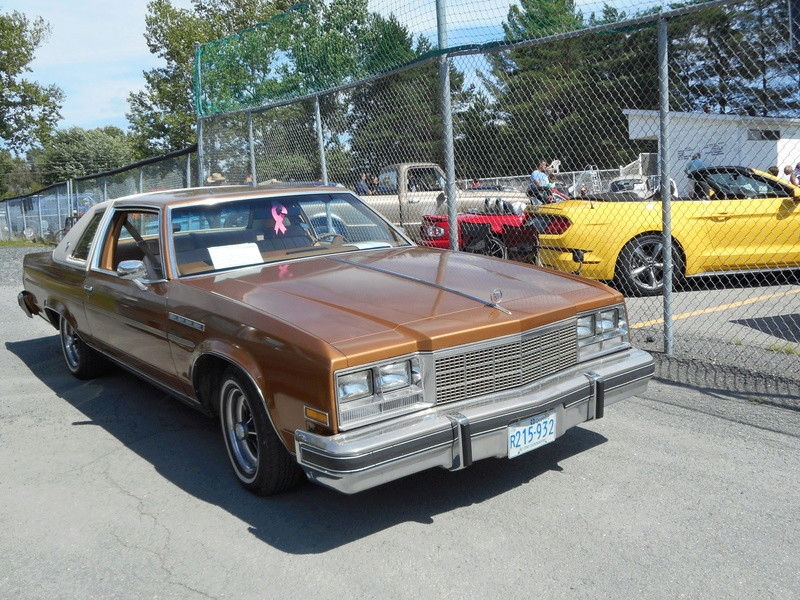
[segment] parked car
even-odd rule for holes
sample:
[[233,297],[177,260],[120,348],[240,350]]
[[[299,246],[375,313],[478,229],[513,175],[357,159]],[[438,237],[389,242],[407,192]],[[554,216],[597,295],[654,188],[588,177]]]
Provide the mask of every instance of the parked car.
[[[431,163],[401,163],[384,167],[378,175],[378,183],[375,194],[363,196],[362,200],[378,211],[395,225],[405,228],[408,235],[415,238],[420,229],[422,214],[440,214],[447,211],[445,196],[445,174],[438,165]],[[481,209],[487,200],[503,202],[527,201],[525,193],[506,186],[480,186],[456,190],[456,201],[458,210],[465,212],[469,210]]]
[[[459,250],[503,258],[513,258],[517,260],[533,260],[538,242],[538,232],[535,227],[523,227],[526,217],[524,211],[526,204],[522,202],[486,202],[484,210],[457,214]],[[450,247],[450,228],[448,216],[438,215],[423,215],[419,235],[419,245],[428,247],[446,249]]]
[[[763,172],[746,167],[724,166],[706,168],[691,172],[690,176],[707,195],[691,198],[674,198],[671,204],[674,272],[676,278],[716,274],[792,268],[800,266],[800,246],[797,233],[800,229],[800,189]],[[528,223],[538,227],[542,247],[539,256],[542,265],[568,272],[579,270],[582,275],[599,280],[615,280],[626,293],[643,296],[660,294],[663,289],[663,251],[661,202],[656,198],[644,199],[636,194],[620,192],[616,194],[593,194],[551,205],[528,207]]]
[[107,360],[118,364],[219,421],[233,471],[244,488],[266,495],[292,487],[302,476],[349,494],[436,466],[457,471],[484,457],[514,457],[553,441],[571,427],[603,416],[606,405],[644,391],[653,371],[652,357],[630,345],[623,296],[601,283],[490,257],[418,247],[348,190],[330,187],[243,186],[179,190],[126,197],[93,206],[53,251],[25,256],[20,306],[28,316],[40,315],[57,329],[67,368],[80,380],[98,376]]

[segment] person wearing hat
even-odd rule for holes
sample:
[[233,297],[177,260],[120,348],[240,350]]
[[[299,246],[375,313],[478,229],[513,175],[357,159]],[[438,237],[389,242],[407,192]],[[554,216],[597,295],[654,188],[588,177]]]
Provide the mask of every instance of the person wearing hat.
[[210,175],[206,180],[209,185],[216,186],[223,185],[228,181],[220,172],[215,172]]

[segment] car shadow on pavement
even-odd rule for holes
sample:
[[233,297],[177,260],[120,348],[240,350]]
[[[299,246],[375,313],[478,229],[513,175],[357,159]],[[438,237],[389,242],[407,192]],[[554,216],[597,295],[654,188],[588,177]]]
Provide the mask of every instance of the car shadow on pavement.
[[744,325],[777,338],[786,340],[787,342],[800,343],[800,314],[796,313],[792,314],[778,315],[771,316],[734,320],[730,321],[737,324]]
[[255,497],[239,486],[231,470],[217,422],[184,405],[156,388],[121,370],[112,368],[107,376],[90,381],[79,381],[71,376],[63,362],[57,336],[6,343],[6,348],[23,362],[40,381],[86,417],[71,424],[76,427],[99,426],[153,466],[159,474],[187,493],[203,501],[220,507],[248,524],[248,530],[257,538],[284,552],[296,554],[311,554],[325,552],[404,522],[433,523],[435,516],[460,507],[471,505],[510,491],[549,471],[562,471],[561,462],[607,441],[605,437],[587,429],[573,428],[555,442],[513,460],[491,459],[478,462],[465,470],[456,472],[434,469],[351,496],[308,483],[290,492],[266,498]]

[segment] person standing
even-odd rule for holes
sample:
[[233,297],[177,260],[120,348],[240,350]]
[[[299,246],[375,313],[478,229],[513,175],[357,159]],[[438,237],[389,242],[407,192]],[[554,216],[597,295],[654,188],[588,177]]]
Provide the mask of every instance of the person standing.
[[781,179],[787,182],[791,182],[791,178],[793,171],[791,165],[786,165],[783,170],[783,174],[781,175]]
[[690,160],[686,163],[684,171],[688,174],[697,170],[705,166],[701,156],[701,152],[695,152],[692,156]]
[[792,173],[789,180],[791,184],[796,186],[800,186],[800,163],[798,163]]
[[537,188],[547,188],[549,181],[546,171],[547,167],[547,162],[544,160],[540,160],[536,169],[532,173],[530,177],[532,187]]
[[360,179],[356,182],[355,189],[356,193],[360,196],[365,196],[370,194],[369,186],[367,182],[367,174],[362,172],[360,175]]
[[530,185],[527,193],[530,198],[535,199],[540,203],[545,203],[549,195],[549,179],[547,173],[547,162],[542,159],[538,162],[537,168],[532,173],[530,177]]

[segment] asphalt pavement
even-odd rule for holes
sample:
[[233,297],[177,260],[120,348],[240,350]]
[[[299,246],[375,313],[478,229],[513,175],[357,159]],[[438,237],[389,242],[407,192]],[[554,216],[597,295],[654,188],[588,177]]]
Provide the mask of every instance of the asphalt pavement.
[[291,493],[259,499],[240,488],[231,472],[217,424],[121,370],[87,383],[72,378],[63,364],[55,331],[41,319],[27,320],[16,305],[17,284],[0,276],[0,450],[0,599],[111,598],[492,598],[523,595],[544,598],[626,599],[661,598],[794,598],[800,589],[800,409],[773,394],[702,389],[655,381],[644,395],[609,406],[603,419],[574,429],[550,445],[513,460],[484,460],[461,472],[430,471],[350,497],[307,483]]

